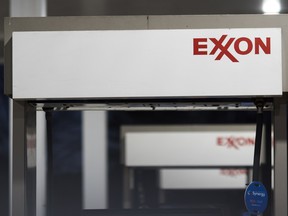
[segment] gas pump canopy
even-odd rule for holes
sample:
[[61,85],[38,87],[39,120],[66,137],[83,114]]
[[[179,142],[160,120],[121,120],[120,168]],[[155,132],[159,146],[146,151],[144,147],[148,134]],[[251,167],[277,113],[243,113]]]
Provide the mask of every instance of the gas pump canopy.
[[254,104],[250,102],[256,98],[265,98],[273,104],[275,157],[274,202],[275,216],[287,215],[287,99],[285,94],[288,90],[287,78],[288,74],[287,58],[288,52],[288,15],[236,15],[174,16],[119,16],[20,18],[6,18],[4,39],[5,53],[5,94],[12,98],[13,109],[11,129],[12,139],[10,154],[10,216],[36,216],[36,149],[36,109],[50,110],[122,109],[146,110],[185,109],[190,110],[209,107],[226,110],[230,108],[255,108]]
[[90,17],[57,17],[35,18],[5,18],[5,93],[15,100],[28,100],[48,103],[54,101],[54,105],[61,101],[111,101],[115,100],[120,101],[139,99],[144,100],[166,100],[175,101],[202,98],[237,98],[270,97],[279,96],[288,91],[287,74],[287,64],[285,60],[288,50],[286,38],[288,38],[287,15],[212,15],[208,16],[112,16]]

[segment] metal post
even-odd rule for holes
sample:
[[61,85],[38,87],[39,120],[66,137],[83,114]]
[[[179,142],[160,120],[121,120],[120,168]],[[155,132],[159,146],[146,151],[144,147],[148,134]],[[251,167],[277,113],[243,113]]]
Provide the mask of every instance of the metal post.
[[37,111],[36,116],[36,127],[37,135],[36,133],[37,139],[36,137],[37,143],[37,164],[36,169],[37,167],[36,184],[36,205],[37,203],[36,210],[36,215],[39,216],[46,216],[47,197],[47,190],[46,192],[47,184],[47,166],[48,162],[47,160],[46,145],[47,147],[46,140],[46,132],[45,117],[45,113],[42,111]]
[[106,129],[107,115],[106,111],[83,111],[82,118],[82,150],[83,154],[82,155],[83,185],[83,209],[106,209],[108,205],[107,200],[108,195],[107,194],[107,166],[107,133]]
[[287,101],[286,97],[282,97],[284,98],[275,99],[274,108],[274,137],[275,149],[274,153],[275,161],[275,166],[274,164],[275,169],[274,200],[274,216],[280,216],[287,215],[287,157]]
[[13,116],[11,136],[12,140],[10,148],[10,216],[36,216],[36,110],[31,106],[25,102],[21,101],[16,101],[14,100],[12,104]]
[[52,113],[48,111],[47,110],[45,114],[46,118],[46,137],[47,135],[46,144],[46,150],[47,164],[46,183],[47,183],[46,188],[46,216],[53,216],[53,152],[52,127]]
[[133,170],[127,167],[123,167],[123,207],[124,209],[128,209],[132,208],[132,204],[131,189],[131,178],[133,174]]
[[[37,200],[36,206],[37,216],[45,216],[46,206],[46,172],[45,139],[45,125],[44,127],[45,122],[43,116],[45,114],[38,112],[37,119],[38,117],[37,124],[37,129],[38,133],[37,134],[38,145],[37,152],[38,150],[37,167],[37,171],[39,171],[37,175],[37,188],[36,192]],[[10,17],[45,17],[47,14],[47,0],[9,0],[10,10]],[[11,126],[13,121],[11,116],[10,121]],[[13,102],[10,99],[11,108]],[[10,109],[11,114],[13,109]],[[12,140],[9,142],[12,143]],[[13,187],[12,185],[9,187]],[[6,55],[9,56],[11,55]]]
[[259,105],[257,105],[257,122],[256,129],[255,148],[254,153],[253,172],[253,181],[259,181],[260,173],[260,163],[261,145],[262,136],[263,120],[263,104]]
[[[266,112],[264,117],[265,119],[265,145],[263,146],[265,150],[265,163],[263,164],[262,175],[263,183],[265,186],[269,197],[271,201],[272,199],[272,177],[271,179],[272,171],[272,162],[271,164],[272,156],[271,154],[272,150],[272,138],[271,129],[272,131],[271,122],[271,112]],[[264,212],[264,216],[272,216],[272,211],[273,203],[269,201],[266,211]]]

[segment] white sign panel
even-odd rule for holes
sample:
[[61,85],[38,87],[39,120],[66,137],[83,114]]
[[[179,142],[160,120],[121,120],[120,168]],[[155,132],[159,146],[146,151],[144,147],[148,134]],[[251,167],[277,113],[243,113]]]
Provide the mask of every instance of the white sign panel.
[[241,96],[282,95],[281,28],[252,28],[250,29],[196,29],[150,30],[66,31],[28,32],[13,32],[13,99],[35,98],[127,98],[215,96]]
[[160,172],[160,188],[165,190],[174,189],[244,189],[248,180],[247,178],[248,174],[248,170],[242,169],[192,169],[194,170],[188,169],[161,169]]
[[240,126],[230,125],[225,127],[213,126],[194,126],[191,131],[185,130],[174,131],[170,130],[164,131],[134,131],[126,132],[124,137],[125,143],[124,149],[125,163],[126,166],[208,166],[252,166],[253,162],[255,131],[255,126],[239,125]]

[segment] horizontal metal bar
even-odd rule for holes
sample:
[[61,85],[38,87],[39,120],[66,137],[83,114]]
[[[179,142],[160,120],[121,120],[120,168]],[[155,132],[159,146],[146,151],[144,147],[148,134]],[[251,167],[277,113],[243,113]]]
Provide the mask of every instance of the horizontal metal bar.
[[218,165],[212,166],[190,166],[192,165],[184,166],[156,166],[150,165],[152,166],[125,166],[126,168],[133,169],[153,169],[186,169],[221,169],[251,169],[254,167],[252,166],[216,166]]
[[[32,103],[37,109],[39,111],[45,110],[52,111],[89,111],[93,110],[98,111],[96,110],[119,111],[238,111],[236,110],[243,111],[256,111],[256,107],[255,107],[254,103],[159,103],[151,102],[153,103],[146,102],[144,103]],[[264,110],[267,111],[273,109],[273,103],[266,103]]]

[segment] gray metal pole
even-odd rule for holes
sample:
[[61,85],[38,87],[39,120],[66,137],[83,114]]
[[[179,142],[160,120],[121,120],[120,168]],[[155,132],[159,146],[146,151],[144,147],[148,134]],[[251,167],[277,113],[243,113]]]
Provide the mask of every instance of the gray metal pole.
[[36,110],[25,102],[21,101],[21,102],[14,100],[12,104],[13,117],[12,124],[12,140],[10,148],[10,216],[36,216]]
[[287,206],[287,97],[276,99],[274,104],[275,108],[274,113],[274,133],[275,149],[274,153],[275,159],[275,172],[274,201],[274,216],[281,216],[288,215]]
[[[270,112],[266,112],[264,116],[265,122],[265,136],[264,141],[265,139],[265,145],[263,146],[265,150],[265,161],[263,165],[262,174],[263,184],[265,185],[268,195],[269,196],[271,200],[272,194],[272,162],[271,164],[272,156],[272,135],[271,130],[272,132],[271,118],[271,114]],[[263,215],[266,216],[272,216],[273,203],[271,202],[269,202],[266,210]]]
[[107,139],[107,111],[83,111],[82,114],[82,150],[82,159],[83,181],[82,185],[83,193],[83,209],[106,209],[108,206],[107,200],[108,198],[107,192],[108,194],[107,173],[107,146],[108,148]]
[[[38,112],[37,115],[37,143],[38,143],[37,154],[37,170],[38,171],[34,170],[36,176],[37,172],[37,181],[33,176],[32,181],[34,185],[34,180],[37,185],[35,189],[37,194],[36,196],[35,205],[37,216],[45,216],[46,204],[46,172],[45,137],[45,123],[44,112]],[[9,0],[10,10],[10,17],[45,17],[47,14],[47,0]],[[11,132],[10,138],[15,137],[14,132],[14,128],[12,129],[14,118],[14,114],[10,116]],[[21,208],[13,207],[11,202],[10,205],[10,211],[17,211],[21,212]],[[22,189],[15,187],[15,185],[11,183],[10,179],[10,185],[14,192],[22,190]],[[10,112],[14,113],[12,110],[13,103],[10,99]],[[27,184],[30,185],[30,181],[27,181]],[[11,139],[10,145],[13,146]],[[14,215],[11,212],[10,215]],[[34,177],[34,173],[32,174]],[[16,135],[17,137],[17,130]],[[21,201],[18,202],[21,203]]]

